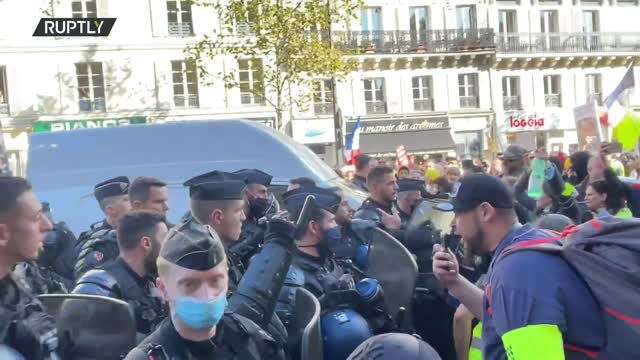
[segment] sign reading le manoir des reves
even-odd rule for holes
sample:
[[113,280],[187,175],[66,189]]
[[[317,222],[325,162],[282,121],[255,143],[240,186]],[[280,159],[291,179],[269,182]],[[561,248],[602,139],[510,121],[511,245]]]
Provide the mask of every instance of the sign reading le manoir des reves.
[[139,116],[137,117],[102,119],[80,120],[43,121],[35,122],[33,126],[33,132],[47,132],[66,131],[78,129],[93,128],[101,128],[117,126],[124,126],[136,124],[147,124],[147,118],[143,116]]

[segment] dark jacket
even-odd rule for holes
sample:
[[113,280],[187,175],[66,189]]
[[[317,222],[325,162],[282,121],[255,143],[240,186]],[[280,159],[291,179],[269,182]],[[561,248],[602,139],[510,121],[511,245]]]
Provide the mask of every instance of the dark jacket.
[[367,192],[369,192],[369,190],[367,184],[367,179],[361,176],[356,174],[351,182],[354,187],[360,190]]

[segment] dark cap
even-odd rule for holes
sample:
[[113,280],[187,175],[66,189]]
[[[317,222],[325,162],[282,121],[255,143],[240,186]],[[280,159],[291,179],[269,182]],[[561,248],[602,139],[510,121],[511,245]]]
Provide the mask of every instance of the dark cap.
[[452,200],[453,207],[455,212],[459,212],[474,209],[485,201],[495,208],[509,209],[514,207],[514,200],[512,192],[503,181],[497,178],[483,173],[478,173],[461,177],[458,190],[455,196]]
[[417,191],[421,191],[425,189],[425,185],[424,181],[413,179],[401,179],[397,181],[398,187],[398,192]]
[[247,184],[259,184],[269,188],[272,180],[272,176],[260,170],[254,169],[243,169],[233,172],[233,174],[237,175],[246,180]]
[[224,261],[225,257],[225,252],[223,244],[216,234],[211,230],[209,226],[201,225],[193,221],[189,221],[171,230],[161,248],[159,256],[167,261],[171,263],[191,270],[206,271],[218,265]]
[[294,213],[302,208],[308,195],[313,195],[315,198],[315,203],[317,207],[333,213],[337,211],[342,199],[334,192],[330,190],[317,187],[305,187],[303,188],[299,188],[286,192],[282,195],[284,204],[287,211]]
[[130,183],[129,179],[125,176],[119,176],[114,178],[104,181],[95,185],[94,190],[94,195],[97,200],[101,201],[106,198],[115,196],[126,195],[128,194],[129,185]]
[[241,177],[235,174],[221,171],[213,171],[208,173],[197,176],[186,181],[183,185],[189,187],[189,194],[191,199],[198,200],[212,201],[221,200],[242,200],[242,191],[246,185],[246,181]]
[[509,145],[504,152],[502,156],[503,159],[508,160],[522,160],[527,155],[528,151],[524,148],[522,146],[516,145]]
[[397,333],[388,333],[375,336],[368,339],[357,347],[348,358],[348,360],[394,360],[398,359],[409,360],[442,360],[437,352],[427,343],[409,334]]

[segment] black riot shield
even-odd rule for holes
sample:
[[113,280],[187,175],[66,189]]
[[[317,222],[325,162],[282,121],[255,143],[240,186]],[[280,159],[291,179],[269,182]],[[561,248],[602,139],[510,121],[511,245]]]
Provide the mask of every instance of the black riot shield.
[[451,204],[445,201],[435,201],[424,199],[416,207],[408,223],[407,224],[405,233],[409,233],[421,226],[429,220],[435,230],[440,230],[442,234],[446,234],[450,232],[452,222],[455,215],[451,210],[452,208]]
[[385,310],[395,321],[399,320],[399,313],[401,306],[409,312],[412,301],[416,278],[418,273],[418,268],[415,260],[412,254],[400,242],[383,230],[377,228],[372,230],[368,255],[368,264],[366,275],[378,281],[384,292],[385,306]]
[[307,290],[303,288],[299,288],[296,293],[295,312],[296,325],[302,334],[301,345],[301,360],[323,360],[322,341],[322,337],[320,325],[320,313],[321,309],[320,304],[316,297]]
[[120,300],[105,297],[89,295],[56,295],[42,295],[38,297],[48,311],[57,321],[58,335],[64,351],[64,359],[77,360],[113,360],[120,359],[136,346],[136,326],[133,313],[128,304]]

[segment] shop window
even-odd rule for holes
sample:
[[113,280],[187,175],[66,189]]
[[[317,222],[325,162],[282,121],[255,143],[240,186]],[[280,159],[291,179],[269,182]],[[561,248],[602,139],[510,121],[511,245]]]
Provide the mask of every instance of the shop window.
[[472,131],[470,132],[455,132],[454,138],[456,145],[457,154],[459,158],[480,158],[482,154],[482,131]]
[[95,0],[85,0],[77,1],[75,0],[71,2],[72,14],[72,18],[97,18],[97,5]]
[[333,100],[333,85],[331,79],[323,79],[321,80],[317,80],[313,82],[313,89],[314,111],[315,115],[330,115],[334,113]]
[[478,74],[462,74],[458,75],[460,108],[478,108],[479,104],[479,100],[478,93],[479,95],[478,84]]
[[375,78],[371,79],[364,79],[364,86],[365,96],[366,110],[367,114],[384,114],[387,112],[386,107],[384,88],[385,83],[384,78]]
[[190,1],[171,0],[167,2],[168,32],[170,36],[183,37],[193,36],[193,25]]
[[177,108],[196,108],[199,106],[197,72],[196,65],[193,61],[178,60],[178,61],[171,61],[172,69],[172,74],[174,97],[174,106]]
[[89,112],[106,111],[106,107],[104,86],[103,65],[99,62],[92,62],[88,63],[81,63],[75,64],[79,99],[79,110],[82,112]]
[[586,74],[586,86],[587,102],[595,102],[596,104],[601,106],[603,102],[602,91],[602,78],[601,74]]
[[504,110],[520,110],[522,109],[520,89],[520,78],[517,76],[504,76],[502,80],[503,102]]
[[432,76],[418,76],[412,78],[413,97],[414,103],[414,111],[433,111],[434,108],[433,103],[433,83]]
[[239,70],[239,84],[241,95],[241,104],[246,105],[262,105],[265,103],[264,96],[263,64],[261,59],[246,59],[242,60],[238,60]]
[[545,75],[543,78],[544,84],[545,107],[562,107],[561,86],[561,75]]
[[8,87],[6,79],[6,69],[4,66],[0,66],[0,115],[9,115]]

